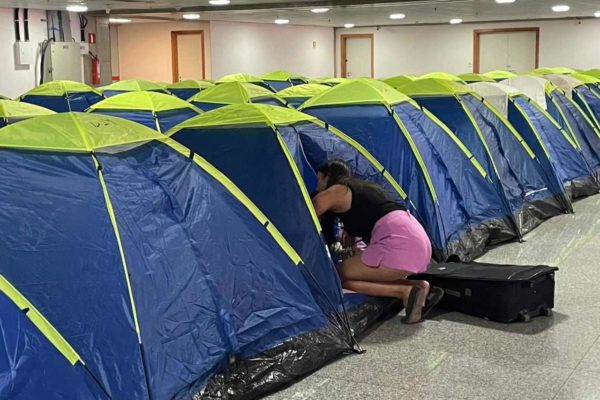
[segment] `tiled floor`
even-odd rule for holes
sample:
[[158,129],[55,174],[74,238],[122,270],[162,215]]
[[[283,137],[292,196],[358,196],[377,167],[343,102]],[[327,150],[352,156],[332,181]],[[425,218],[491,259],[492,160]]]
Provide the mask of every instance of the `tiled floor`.
[[576,214],[557,217],[548,221],[527,236],[525,243],[512,243],[494,249],[479,260],[485,262],[557,265],[561,270],[557,273],[556,304],[553,317],[537,317],[531,323],[499,324],[456,313],[438,313],[431,319],[417,326],[402,325],[398,316],[384,323],[361,342],[367,353],[347,357],[318,371],[295,385],[268,398],[269,400],[352,399],[504,399],[600,399],[600,194],[575,203]]

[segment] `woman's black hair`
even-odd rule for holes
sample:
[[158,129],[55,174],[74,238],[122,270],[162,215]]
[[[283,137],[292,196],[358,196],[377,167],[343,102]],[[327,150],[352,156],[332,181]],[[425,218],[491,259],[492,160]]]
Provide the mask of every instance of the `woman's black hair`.
[[317,172],[321,172],[323,174],[327,176],[327,188],[331,187],[331,186],[336,184],[343,183],[348,180],[351,176],[351,171],[347,163],[342,160],[338,159],[334,159],[328,161],[324,164],[317,168]]

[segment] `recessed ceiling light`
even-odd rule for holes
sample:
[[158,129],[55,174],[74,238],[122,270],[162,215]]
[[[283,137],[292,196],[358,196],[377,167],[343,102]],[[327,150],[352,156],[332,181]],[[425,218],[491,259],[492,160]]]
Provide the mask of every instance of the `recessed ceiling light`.
[[329,11],[331,9],[327,8],[315,8],[311,9],[311,12],[316,13],[325,13]]
[[600,18],[600,10],[595,12],[594,13],[594,17],[599,18]]
[[230,0],[209,0],[209,4],[214,5],[220,6],[221,5],[226,5],[230,4]]
[[463,22],[463,20],[459,18],[454,18],[449,21],[450,24],[459,24]]
[[274,20],[275,24],[283,25],[284,24],[288,24],[290,22],[289,19],[286,19],[278,18]]
[[344,23],[344,28],[351,29],[349,28],[354,28],[355,26],[355,24],[351,23],[346,23],[345,25]]
[[201,18],[200,14],[194,13],[187,13],[182,15],[183,19],[190,20],[197,20]]
[[401,13],[394,13],[389,15],[389,18],[395,20],[403,19],[407,16],[405,14]]
[[513,3],[517,0],[495,0],[496,3],[501,4],[506,4]]
[[566,12],[570,10],[570,6],[566,5],[556,5],[552,7],[552,10],[555,12]]
[[71,5],[68,5],[66,8],[67,11],[71,12],[75,12],[79,13],[81,12],[85,12],[89,9],[88,8],[85,4],[75,4]]
[[109,18],[109,23],[127,23],[131,22],[131,19],[125,18]]

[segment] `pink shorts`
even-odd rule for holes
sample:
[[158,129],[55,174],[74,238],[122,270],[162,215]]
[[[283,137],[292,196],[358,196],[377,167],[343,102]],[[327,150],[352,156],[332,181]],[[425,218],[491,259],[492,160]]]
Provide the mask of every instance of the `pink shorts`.
[[424,229],[416,219],[407,212],[399,210],[391,212],[377,221],[373,230],[370,243],[361,255],[362,262],[368,266],[377,267],[381,266],[416,273],[424,272],[429,264],[432,253],[431,243]]

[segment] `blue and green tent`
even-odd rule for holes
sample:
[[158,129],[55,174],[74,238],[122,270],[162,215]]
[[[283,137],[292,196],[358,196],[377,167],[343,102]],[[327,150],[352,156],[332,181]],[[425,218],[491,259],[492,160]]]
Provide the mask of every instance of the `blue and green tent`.
[[297,74],[282,70],[279,70],[264,74],[261,78],[276,91],[280,91],[287,88],[292,86],[306,84],[309,80],[307,77]]
[[209,88],[191,97],[188,101],[203,111],[208,111],[228,105],[235,104],[239,104],[256,103],[287,107],[287,103],[271,91],[252,83],[240,82],[227,82]]
[[40,116],[54,114],[55,112],[45,108],[31,104],[9,100],[0,99],[0,128],[13,123],[23,120]]
[[106,98],[128,92],[134,92],[145,91],[162,93],[167,94],[171,93],[161,84],[145,80],[140,80],[132,79],[130,80],[122,80],[100,88],[99,89]]
[[568,97],[572,99],[586,114],[593,123],[597,129],[600,129],[600,79],[588,75],[578,74],[570,75],[547,75],[544,77],[564,91]]
[[174,126],[201,113],[202,111],[189,103],[174,96],[155,92],[140,91],[138,92],[129,92],[110,97],[90,107],[88,112],[114,116],[126,119],[143,125],[159,132],[165,132]]
[[166,89],[172,94],[183,100],[187,100],[196,94],[210,87],[214,86],[214,83],[204,80],[184,80],[166,86]]
[[[4,341],[0,353],[0,393],[3,398],[19,400],[53,397],[84,399],[184,399],[232,391],[223,380],[211,381],[213,375],[241,365],[235,376],[236,389],[269,386],[261,379],[263,369],[279,368],[282,356],[289,371],[305,374],[351,348],[348,329],[339,325],[317,302],[314,283],[306,281],[307,266],[268,218],[227,178],[204,159],[165,136],[136,123],[114,117],[85,113],[64,113],[30,119],[4,128],[0,136],[0,226],[6,238],[0,243],[3,260],[0,266],[0,334]],[[260,365],[252,363],[253,356],[261,359]]]
[[215,84],[219,85],[225,83],[235,82],[246,83],[250,83],[255,85],[260,86],[273,92],[277,91],[261,78],[249,74],[239,73],[232,74],[226,75],[215,81]]
[[97,90],[87,85],[78,82],[62,80],[58,80],[45,83],[35,88],[20,96],[17,100],[36,105],[49,109],[58,113],[73,111],[84,111],[92,105],[104,99],[103,95]]
[[417,79],[396,89],[409,96],[441,120],[466,146],[481,164],[496,187],[499,194],[512,211],[513,221],[522,236],[537,226],[544,220],[570,210],[571,206],[561,182],[556,175],[546,173],[530,148],[507,120],[476,93],[464,85],[452,81],[439,79]]
[[586,162],[598,180],[600,176],[600,131],[579,105],[569,97],[559,88],[546,79],[533,75],[523,75],[518,77],[509,79],[501,82],[522,92],[533,99],[557,121],[563,130],[570,134],[580,150]]
[[240,104],[227,106],[211,111],[189,120],[172,129],[167,135],[180,142],[212,163],[222,171],[260,207],[302,258],[310,273],[309,281],[314,281],[326,295],[318,301],[325,308],[333,306],[335,310],[347,308],[351,322],[361,320],[352,326],[356,335],[368,326],[367,321],[377,317],[381,300],[359,295],[340,296],[340,284],[326,246],[325,239],[333,236],[333,231],[323,231],[312,205],[309,195],[316,187],[316,169],[328,160],[341,159],[348,163],[354,176],[380,184],[400,205],[406,202],[406,194],[383,166],[362,146],[341,132],[310,116],[291,109],[261,104]]
[[435,254],[438,259],[459,258],[463,260],[471,260],[483,252],[487,245],[517,238],[517,233],[511,221],[511,212],[499,196],[493,183],[481,165],[459,139],[429,111],[421,109],[415,102],[383,82],[367,79],[352,79],[306,101],[299,110],[313,115],[348,135],[365,147],[386,169],[406,191],[408,198],[417,208],[416,214],[432,239]]
[[546,171],[553,170],[560,179],[571,199],[596,193],[599,189],[594,173],[587,164],[580,149],[574,139],[536,102],[518,90],[502,84],[485,82],[470,84],[470,87],[478,93],[504,115],[525,140],[540,162],[544,162]]
[[304,84],[293,86],[291,86],[286,89],[277,92],[277,96],[283,99],[290,105],[295,108],[299,107],[303,103],[316,95],[328,90],[330,86],[318,84],[310,83],[312,84]]
[[341,158],[350,162],[359,175],[382,184],[398,201],[402,201],[402,193],[389,175],[381,174],[382,168],[375,166],[370,158],[349,143],[344,135],[338,136],[327,129],[324,124],[315,118],[291,109],[259,104],[229,105],[203,114],[174,127],[167,135],[186,146],[212,163],[232,180],[264,212],[303,259],[318,284],[327,294],[326,303],[339,307],[342,302],[340,283],[322,237],[322,230],[308,194],[316,188],[316,168],[330,158]]

